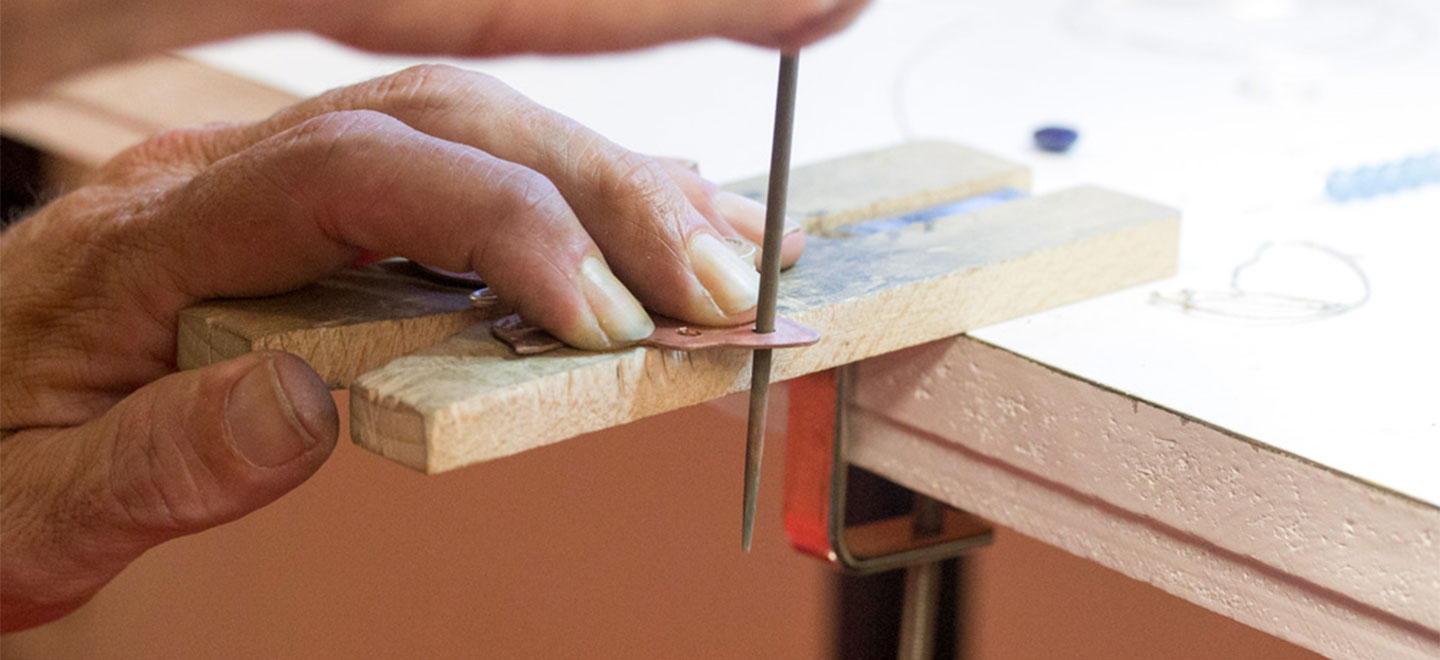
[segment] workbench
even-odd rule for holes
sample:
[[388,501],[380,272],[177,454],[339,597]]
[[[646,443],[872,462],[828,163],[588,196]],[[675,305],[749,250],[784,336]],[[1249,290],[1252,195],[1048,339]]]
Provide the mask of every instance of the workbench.
[[[947,138],[1030,164],[1037,192],[1091,181],[1184,209],[1179,274],[1171,278],[861,362],[853,402],[856,465],[1318,653],[1337,658],[1430,658],[1440,655],[1440,358],[1430,301],[1440,272],[1432,255],[1440,235],[1440,186],[1339,205],[1323,196],[1328,171],[1440,148],[1440,89],[1433,84],[1440,57],[1433,35],[1440,11],[1405,5],[1416,21],[1384,24],[1389,34],[1358,56],[1228,50],[1209,42],[1182,53],[1151,52],[1095,27],[1105,19],[1097,4],[1039,1],[1013,6],[883,1],[848,32],[805,53],[794,146],[797,164],[833,158],[919,136]],[[766,161],[773,56],[747,47],[704,41],[641,53],[579,59],[518,57],[483,63],[484,70],[634,150],[694,158],[713,181],[757,174]],[[1210,317],[1152,303],[1153,293],[1226,288],[1231,270],[1266,240],[1310,240],[1353,256],[1368,276],[1372,296],[1363,306],[1331,318],[1281,323]],[[414,60],[357,54],[311,36],[273,35],[196,49],[167,65],[248,79],[230,106],[257,114],[283,99],[394,71]],[[1030,129],[1050,121],[1077,125],[1082,139],[1068,156],[1042,155],[1028,146]],[[69,147],[72,160],[95,159],[123,137],[65,141],[30,132],[22,109],[7,118],[6,132]],[[200,120],[154,99],[131,98],[130,111],[164,125]],[[50,100],[83,116],[86,95],[102,93],[79,85]],[[1274,281],[1303,290],[1312,283],[1281,271]],[[1407,30],[1429,25],[1431,40],[1406,41]],[[1032,15],[1061,17],[1018,29]],[[1353,294],[1345,280],[1323,293]]]

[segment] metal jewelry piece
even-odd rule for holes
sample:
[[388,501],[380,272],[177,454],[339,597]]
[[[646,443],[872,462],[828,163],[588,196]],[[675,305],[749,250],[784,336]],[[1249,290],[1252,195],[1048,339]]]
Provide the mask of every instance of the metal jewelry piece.
[[[758,334],[748,325],[725,327],[697,326],[659,315],[651,315],[656,328],[650,337],[640,341],[637,345],[663,349],[687,351],[721,347],[746,348],[789,348],[810,345],[819,341],[821,335],[813,329],[788,319],[776,318],[774,333]],[[496,321],[491,327],[492,334],[519,355],[535,355],[564,347],[564,343],[540,327],[526,323],[518,315],[512,314]]]

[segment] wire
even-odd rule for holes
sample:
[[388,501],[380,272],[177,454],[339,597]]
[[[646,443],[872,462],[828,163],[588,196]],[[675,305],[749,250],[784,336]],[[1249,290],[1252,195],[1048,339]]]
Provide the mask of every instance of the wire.
[[[1371,296],[1371,283],[1366,273],[1354,258],[1328,246],[1307,240],[1278,242],[1268,241],[1261,244],[1250,258],[1236,265],[1232,271],[1228,290],[1208,290],[1182,289],[1173,293],[1152,292],[1148,302],[1154,305],[1171,305],[1186,313],[1194,312],[1227,318],[1263,321],[1297,322],[1318,320],[1343,315],[1366,304]],[[1269,250],[1279,247],[1290,247],[1313,250],[1337,260],[1352,272],[1362,289],[1362,294],[1352,301],[1332,301],[1278,292],[1246,289],[1240,282],[1244,271],[1258,264]]]

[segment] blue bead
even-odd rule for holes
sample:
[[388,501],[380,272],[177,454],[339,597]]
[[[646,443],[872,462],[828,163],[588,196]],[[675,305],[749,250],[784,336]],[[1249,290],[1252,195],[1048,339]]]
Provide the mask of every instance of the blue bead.
[[1399,165],[1393,161],[1381,165],[1376,168],[1375,179],[1375,187],[1378,194],[1387,194],[1395,192],[1401,189],[1401,170]]
[[1370,166],[1362,166],[1352,170],[1352,193],[1355,197],[1363,199],[1376,196],[1378,186],[1378,168]]
[[1337,202],[1344,202],[1349,200],[1353,194],[1351,178],[1348,172],[1344,170],[1334,170],[1327,179],[1326,186],[1326,192],[1330,199]]
[[1422,170],[1424,166],[1424,159],[1419,156],[1409,156],[1401,162],[1399,170],[1399,188],[1404,189],[1418,187],[1425,183]]
[[1422,184],[1440,182],[1440,152],[1431,152],[1424,157],[1422,164],[1418,167],[1420,180]]
[[1034,141],[1037,148],[1048,152],[1061,153],[1068,151],[1078,138],[1078,132],[1070,128],[1055,126],[1046,126],[1034,132]]

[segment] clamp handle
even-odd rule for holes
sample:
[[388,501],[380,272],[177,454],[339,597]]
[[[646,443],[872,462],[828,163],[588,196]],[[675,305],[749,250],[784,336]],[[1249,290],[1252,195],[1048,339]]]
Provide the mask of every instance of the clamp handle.
[[943,505],[918,508],[910,514],[860,525],[846,525],[846,506],[849,464],[847,454],[849,437],[848,404],[853,386],[855,365],[851,364],[790,380],[790,407],[785,465],[784,526],[793,547],[851,574],[868,574],[945,560],[993,542],[993,526],[972,514]]

